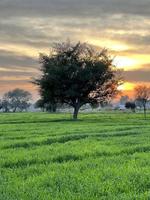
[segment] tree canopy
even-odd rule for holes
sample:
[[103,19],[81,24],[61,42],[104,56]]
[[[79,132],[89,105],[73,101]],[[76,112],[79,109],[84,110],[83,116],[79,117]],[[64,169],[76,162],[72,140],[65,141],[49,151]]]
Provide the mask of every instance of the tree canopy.
[[30,105],[29,101],[31,100],[31,94],[27,91],[17,88],[4,94],[3,99],[1,101],[1,106],[0,106],[4,111],[5,112],[13,111],[13,112],[26,110]]
[[101,103],[107,102],[116,95],[118,91],[117,89],[121,80],[119,75],[118,77],[119,72],[113,64],[113,59],[108,54],[107,50],[105,49],[98,52],[93,49],[90,45],[81,43],[73,44],[69,42],[59,43],[54,44],[50,55],[40,54],[41,73],[42,73],[40,78],[35,79],[34,83],[38,85],[40,93],[42,98],[45,102],[49,102],[56,107],[57,103],[64,103],[69,105],[73,107],[74,111],[73,118],[77,119],[78,112],[81,106],[87,103],[94,104],[98,102]]
[[135,98],[137,103],[142,105],[144,111],[144,115],[146,119],[146,116],[147,104],[150,99],[150,87],[149,87],[145,85],[139,85],[137,86],[136,86],[134,90],[135,94]]
[[130,109],[134,112],[135,112],[136,106],[135,102],[129,101],[125,103],[125,107],[128,109]]

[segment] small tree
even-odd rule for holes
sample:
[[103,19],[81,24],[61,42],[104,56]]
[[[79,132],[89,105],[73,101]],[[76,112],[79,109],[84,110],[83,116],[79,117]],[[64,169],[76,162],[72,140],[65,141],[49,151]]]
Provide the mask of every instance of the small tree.
[[56,112],[57,105],[56,103],[54,107],[54,104],[51,104],[51,102],[45,101],[43,100],[45,99],[41,99],[37,100],[37,102],[35,104],[35,108],[40,108],[44,113],[44,111],[51,112]]
[[127,95],[125,96],[121,96],[120,100],[119,101],[121,105],[125,105],[127,101],[128,102],[129,101],[129,97]]
[[57,103],[64,104],[64,103],[74,108],[73,119],[77,119],[78,114],[79,110],[84,104],[89,103],[91,104],[99,102],[100,103],[110,101],[117,93],[117,89],[120,82],[120,77],[116,75],[118,75],[118,71],[112,63],[113,59],[108,55],[106,50],[102,50],[101,52],[96,52],[90,45],[78,43],[74,45],[69,42],[63,43],[55,44],[51,53],[48,55],[41,54],[40,57],[41,68],[42,76],[33,82],[39,86],[40,93],[43,99],[48,102],[55,107]]
[[4,94],[2,101],[2,107],[4,111],[4,112],[8,112],[11,111],[16,112],[17,110],[22,111],[27,109],[30,105],[29,101],[31,100],[31,94],[28,92],[21,89],[15,89],[13,90],[8,92]]
[[9,112],[11,108],[9,100],[7,99],[5,95],[4,96],[2,100],[1,99],[1,104],[0,109],[4,111],[2,112]]
[[150,87],[148,87],[145,85],[140,85],[136,87],[135,86],[134,92],[135,90],[135,95],[136,101],[137,101],[142,105],[144,112],[144,116],[146,120],[146,116],[147,104],[150,99]]
[[0,99],[0,111],[2,108],[2,101]]
[[136,106],[135,102],[126,102],[125,105],[126,108],[129,109],[130,109],[134,112],[135,112]]
[[39,99],[39,101],[38,99],[34,105],[35,108],[40,108],[44,113],[45,107],[45,105],[43,100],[41,99]]

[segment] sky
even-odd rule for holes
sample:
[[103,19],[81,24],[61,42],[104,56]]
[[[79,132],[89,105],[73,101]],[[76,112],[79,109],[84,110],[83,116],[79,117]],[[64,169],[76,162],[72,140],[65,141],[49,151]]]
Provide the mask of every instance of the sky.
[[5,92],[11,89],[20,88],[31,91],[34,95],[35,98],[37,94],[37,88],[29,82],[39,74],[39,65],[38,61],[39,53],[48,53],[53,42],[60,42],[65,41],[69,38],[72,42],[86,42],[99,48],[107,48],[114,58],[114,62],[118,68],[123,68],[124,70],[123,74],[125,82],[125,84],[120,88],[129,93],[133,90],[134,86],[138,84],[143,84],[150,85],[150,0],[41,0],[0,0],[0,96]]

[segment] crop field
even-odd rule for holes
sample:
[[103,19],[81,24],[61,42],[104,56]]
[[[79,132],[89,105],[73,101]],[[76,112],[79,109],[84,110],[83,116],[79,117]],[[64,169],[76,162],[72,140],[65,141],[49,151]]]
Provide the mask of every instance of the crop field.
[[7,114],[0,114],[0,200],[150,200],[150,114],[145,121],[142,114],[114,112],[103,113],[103,112],[98,113],[80,114],[78,121],[72,121],[70,114],[25,113]]

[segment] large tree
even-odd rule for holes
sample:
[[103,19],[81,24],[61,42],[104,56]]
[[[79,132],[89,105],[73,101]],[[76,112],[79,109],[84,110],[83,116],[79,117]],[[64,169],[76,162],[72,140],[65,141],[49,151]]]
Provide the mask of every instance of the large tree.
[[13,111],[13,112],[26,110],[30,105],[31,95],[29,92],[18,88],[15,89],[4,94],[1,104],[1,106],[5,113],[6,112]]
[[135,98],[137,103],[138,101],[138,104],[141,104],[143,108],[144,112],[144,116],[146,120],[146,116],[147,104],[150,99],[150,87],[149,87],[145,85],[137,85],[139,86],[135,87],[134,92],[135,90]]
[[90,45],[84,43],[84,44],[79,43],[75,44],[69,42],[64,43],[60,43],[54,44],[50,55],[40,54],[41,71],[42,73],[41,77],[35,80],[34,83],[38,85],[42,99],[50,103],[55,106],[59,103],[65,103],[74,108],[73,119],[77,119],[78,113],[80,107],[87,103],[94,104],[98,102],[101,103],[109,101],[113,97],[117,94],[117,89],[120,82],[120,77],[117,69],[113,64],[113,59],[108,55],[107,50],[103,50],[99,52],[95,51]]

